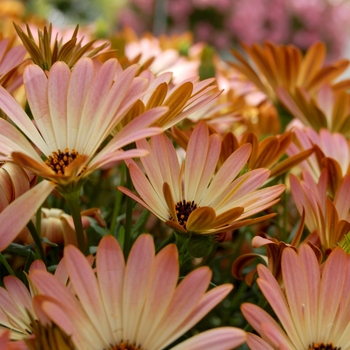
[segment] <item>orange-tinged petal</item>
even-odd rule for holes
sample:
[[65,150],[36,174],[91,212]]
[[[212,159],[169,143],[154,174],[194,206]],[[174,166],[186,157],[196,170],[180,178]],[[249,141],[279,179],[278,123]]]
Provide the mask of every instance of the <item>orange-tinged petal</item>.
[[0,107],[3,111],[26,135],[44,154],[50,154],[49,150],[42,137],[32,122],[28,117],[22,108],[12,96],[0,85]]
[[[137,333],[137,327],[135,327],[138,323],[142,315],[149,289],[153,271],[152,271],[155,255],[155,249],[152,236],[147,234],[148,235],[141,235],[133,245],[129,255],[125,272],[123,287],[123,307],[122,311],[123,319],[123,339],[136,339]],[[134,277],[138,275],[138,279]]]
[[48,145],[52,151],[60,149],[63,150],[68,146],[67,139],[67,96],[68,88],[71,72],[68,66],[63,62],[58,61],[52,66],[48,79],[48,90],[47,88],[49,111],[50,109],[50,115],[53,131],[55,135],[55,145]]
[[[175,245],[172,244],[167,246],[158,253],[154,261],[153,272],[153,277],[150,283],[149,292],[147,299],[138,327],[139,330],[136,339],[136,343],[142,344],[146,348],[152,348],[153,344],[153,339],[157,337],[156,334],[161,323],[164,322],[163,315],[169,304],[178,282],[179,270],[178,253]],[[148,320],[152,319],[151,324]]]
[[83,115],[83,108],[93,80],[95,73],[92,60],[87,58],[79,60],[73,68],[68,88],[67,99],[67,146],[70,150],[78,148],[77,139],[79,129]]
[[214,209],[210,207],[200,207],[191,212],[191,213],[188,218],[187,224],[186,225],[186,229],[190,232],[195,232],[199,233],[202,231],[206,230],[208,226],[211,226],[216,218],[216,214]]
[[122,337],[122,330],[123,326],[122,321],[123,285],[125,268],[124,255],[118,243],[113,236],[104,236],[99,244],[96,257],[96,269],[98,277],[99,290],[101,295],[101,299],[103,303],[110,326],[116,343]]
[[230,327],[219,327],[221,328],[212,329],[204,332],[193,337],[183,342],[172,348],[172,350],[180,350],[184,349],[189,350],[201,350],[205,348],[207,350],[227,350],[238,347],[243,344],[246,340],[246,333],[242,330],[238,328]]
[[88,316],[91,320],[98,319],[99,323],[97,326],[99,332],[106,343],[110,343],[113,339],[112,334],[105,311],[96,277],[90,265],[85,257],[76,247],[69,245],[64,249],[64,255],[66,267],[69,274],[71,283],[78,298],[83,308]]
[[14,239],[25,226],[36,212],[37,210],[55,187],[55,184],[44,180],[40,183],[14,201],[1,212],[0,217],[0,251],[4,250]]

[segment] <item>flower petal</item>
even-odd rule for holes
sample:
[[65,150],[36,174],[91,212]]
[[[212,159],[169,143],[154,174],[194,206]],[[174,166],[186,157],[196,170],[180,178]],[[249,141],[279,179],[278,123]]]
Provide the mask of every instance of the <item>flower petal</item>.
[[55,187],[55,184],[44,180],[27,192],[25,193],[14,201],[1,212],[0,217],[0,251],[4,250],[14,239],[26,225],[47,197]]

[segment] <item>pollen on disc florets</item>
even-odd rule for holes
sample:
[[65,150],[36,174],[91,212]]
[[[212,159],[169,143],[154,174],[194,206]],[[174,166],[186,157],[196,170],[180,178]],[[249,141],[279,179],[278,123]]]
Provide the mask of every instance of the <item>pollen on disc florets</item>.
[[49,167],[57,173],[57,174],[62,175],[64,174],[64,169],[78,157],[79,157],[79,153],[74,149],[70,152],[68,148],[67,148],[63,151],[59,150],[52,153],[45,162]]
[[112,347],[111,350],[141,350],[143,349],[139,346],[133,345],[123,341],[119,343],[119,344]]
[[[179,201],[175,206],[175,209],[178,223],[186,229],[186,226],[188,218],[192,211],[193,211],[197,208],[197,204],[193,201],[189,201],[181,200],[183,201]],[[171,220],[175,221],[173,217],[171,215],[170,220]]]
[[308,350],[341,350],[341,347],[337,347],[335,346],[331,343],[326,344],[322,343],[311,343],[313,344],[309,345]]

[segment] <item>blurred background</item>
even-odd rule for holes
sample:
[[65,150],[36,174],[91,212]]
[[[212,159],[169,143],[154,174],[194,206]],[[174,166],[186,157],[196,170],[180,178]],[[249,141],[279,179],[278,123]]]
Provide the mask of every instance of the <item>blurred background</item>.
[[56,27],[66,27],[70,25],[91,25],[101,37],[113,33],[126,26],[130,27],[139,35],[149,32],[157,36],[164,34],[171,35],[190,31],[194,42],[205,41],[214,47],[224,55],[231,47],[235,47],[241,42],[251,44],[256,42],[260,43],[267,40],[280,44],[292,43],[305,51],[314,41],[322,41],[327,45],[328,61],[349,55],[350,13],[350,0],[22,0],[0,0],[2,12],[5,8],[20,4],[23,8],[24,14],[28,16],[39,16],[45,18]]

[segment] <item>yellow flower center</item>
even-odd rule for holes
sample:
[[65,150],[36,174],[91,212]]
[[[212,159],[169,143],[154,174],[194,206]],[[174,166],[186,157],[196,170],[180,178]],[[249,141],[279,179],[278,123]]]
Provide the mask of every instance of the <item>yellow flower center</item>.
[[312,343],[312,345],[309,345],[309,346],[308,350],[341,350],[341,347],[337,347],[335,346],[331,343],[327,344],[321,343]]
[[127,342],[122,341],[122,342],[117,345],[113,346],[110,350],[142,350],[142,348],[138,346],[130,344]]
[[[186,229],[186,226],[188,218],[191,213],[191,212],[197,208],[197,204],[193,201],[192,202],[183,200],[183,201],[178,202],[175,206],[176,214],[178,222],[178,223]],[[170,220],[174,220],[174,218],[170,217]]]
[[63,176],[65,167],[72,163],[78,156],[79,158],[79,154],[76,150],[72,149],[71,153],[67,147],[64,152],[60,150],[56,152],[52,152],[52,155],[48,157],[48,158],[45,162],[48,166],[58,174]]

